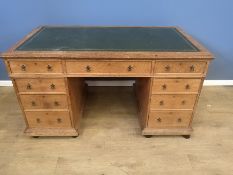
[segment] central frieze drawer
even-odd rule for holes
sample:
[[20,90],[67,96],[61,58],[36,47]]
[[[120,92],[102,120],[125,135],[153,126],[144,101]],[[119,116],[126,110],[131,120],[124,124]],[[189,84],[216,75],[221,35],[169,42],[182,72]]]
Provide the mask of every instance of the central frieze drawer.
[[148,126],[150,128],[188,128],[191,121],[192,113],[192,111],[151,111],[149,115]]
[[65,86],[65,82],[64,79],[60,78],[46,79],[48,78],[35,79],[31,78],[33,79],[15,79],[16,84],[19,91],[20,92],[31,92],[35,93],[40,92],[40,93],[47,92],[62,92],[62,93],[66,92]]
[[151,109],[158,109],[156,110],[163,109],[193,109],[196,99],[196,95],[177,95],[171,94],[173,95],[168,94],[170,95],[152,95],[151,98]]
[[67,96],[65,95],[20,95],[20,98],[23,106],[25,110],[36,109],[68,109]]
[[26,60],[22,61],[12,60],[14,61],[9,61],[10,68],[12,73],[44,73],[48,74],[55,73],[61,73],[63,72],[62,67],[61,61],[36,61],[38,60],[32,61]]
[[198,93],[199,88],[201,84],[201,79],[180,79],[174,78],[176,79],[155,79],[153,80],[152,93],[159,93],[176,92],[181,92],[186,93],[191,92]]
[[101,61],[96,61],[98,62],[92,61],[66,61],[66,65],[67,73],[70,74],[118,74],[133,75],[131,74],[144,75],[150,75],[151,71],[151,62],[149,61]]
[[32,128],[58,128],[71,127],[71,123],[68,111],[47,111],[49,112],[39,111],[35,112],[29,111],[27,111],[25,112],[29,127]]

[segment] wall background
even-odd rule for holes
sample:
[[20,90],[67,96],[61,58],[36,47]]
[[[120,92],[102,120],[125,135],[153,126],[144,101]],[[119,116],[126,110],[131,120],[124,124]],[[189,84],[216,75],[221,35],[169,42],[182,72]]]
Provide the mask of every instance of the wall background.
[[[141,26],[170,26],[174,25],[182,27],[188,33],[207,47],[217,57],[210,66],[207,79],[212,80],[233,80],[233,19],[233,0],[68,0],[42,0],[38,1],[26,0],[0,0],[0,52],[5,51],[28,33],[34,28],[40,25],[112,25]],[[8,78],[3,62],[0,60],[0,80],[7,80]]]

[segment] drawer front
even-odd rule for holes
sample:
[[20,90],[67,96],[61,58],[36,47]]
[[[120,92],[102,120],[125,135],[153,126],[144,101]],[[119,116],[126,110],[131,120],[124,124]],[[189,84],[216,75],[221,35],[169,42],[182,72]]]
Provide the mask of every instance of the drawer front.
[[175,95],[171,94],[173,95],[152,95],[151,98],[151,109],[193,109],[196,99],[196,95]]
[[157,61],[155,65],[155,73],[163,73],[167,74],[174,73],[181,73],[198,74],[203,74],[205,73],[206,65],[207,67],[207,62],[201,61],[194,61],[190,62],[184,61]]
[[26,61],[9,61],[10,68],[12,73],[44,73],[48,74],[53,73],[62,73],[62,66],[61,61],[30,61],[24,60]]
[[68,106],[67,99],[66,95],[20,95],[20,98],[23,106],[25,110],[29,109],[68,109]]
[[39,111],[37,112],[27,111],[25,112],[29,127],[32,128],[60,128],[71,127],[71,123],[69,115],[69,112],[65,111],[55,111],[45,112]]
[[193,92],[197,93],[201,84],[201,79],[155,79],[153,80],[152,93],[158,93],[175,92]]
[[151,62],[147,61],[148,62],[141,61],[137,62],[132,61],[126,62],[120,61],[116,61],[110,62],[112,61],[107,62],[103,61],[96,62],[88,61],[67,61],[66,64],[67,73],[71,73],[86,74],[123,74],[128,75],[132,74],[143,75],[150,75],[151,71]]
[[192,115],[192,111],[161,111],[151,111],[149,115],[148,126],[148,127],[153,128],[188,128],[191,120]]
[[66,90],[65,89],[65,84],[64,79],[44,79],[40,78],[42,79],[15,79],[16,84],[19,91],[20,92],[63,92],[63,94]]

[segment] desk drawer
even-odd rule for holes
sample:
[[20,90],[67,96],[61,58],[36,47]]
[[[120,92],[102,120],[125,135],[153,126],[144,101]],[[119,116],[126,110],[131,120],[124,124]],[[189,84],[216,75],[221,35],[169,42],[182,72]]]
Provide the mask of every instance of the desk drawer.
[[172,95],[169,94],[165,95],[152,95],[151,98],[151,109],[157,109],[155,110],[164,109],[193,109],[196,100],[196,96],[198,95]]
[[43,73],[47,74],[56,73],[61,73],[63,72],[62,67],[61,61],[32,61],[28,60],[20,61],[15,60],[13,61],[9,61],[10,68],[12,73]]
[[156,78],[153,80],[152,93],[158,93],[175,92],[181,92],[185,93],[190,92],[198,93],[199,88],[201,84],[201,79],[156,79]]
[[204,74],[206,69],[207,63],[208,62],[200,61],[164,61],[157,61],[155,65],[155,74],[163,73],[165,74],[169,74],[173,73],[177,74],[181,73],[198,74]]
[[132,74],[139,75],[150,75],[151,71],[151,62],[149,61],[137,61],[139,62],[133,61],[106,61],[100,61],[96,62],[92,61],[67,61],[66,63],[67,73],[70,74],[85,74],[89,75],[92,74],[97,75],[106,74],[110,74],[123,75],[121,74],[128,75],[134,75]]
[[20,98],[23,106],[25,110],[36,109],[68,109],[68,106],[67,99],[66,95],[20,95]]
[[47,92],[60,92],[64,93],[66,92],[65,88],[65,84],[64,79],[60,78],[53,79],[41,78],[39,79],[15,79],[16,84],[19,91],[20,92],[33,92],[37,93],[38,92],[42,93]]
[[151,111],[149,115],[148,126],[148,127],[153,128],[188,128],[191,120],[192,115],[192,111]]
[[25,112],[29,127],[32,128],[60,128],[71,127],[71,123],[68,111],[59,111],[41,112],[43,111],[35,112],[27,111]]

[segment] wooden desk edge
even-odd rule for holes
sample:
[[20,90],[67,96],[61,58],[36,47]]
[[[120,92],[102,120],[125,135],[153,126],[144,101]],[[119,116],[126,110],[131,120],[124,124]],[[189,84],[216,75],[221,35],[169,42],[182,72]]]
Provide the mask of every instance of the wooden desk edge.
[[78,131],[74,128],[26,128],[24,131],[25,135],[30,136],[77,136],[79,135]]
[[186,128],[174,129],[168,128],[170,129],[158,129],[160,128],[155,129],[151,128],[152,129],[148,128],[146,128],[142,130],[142,135],[190,135],[192,133],[193,129],[191,128]]

